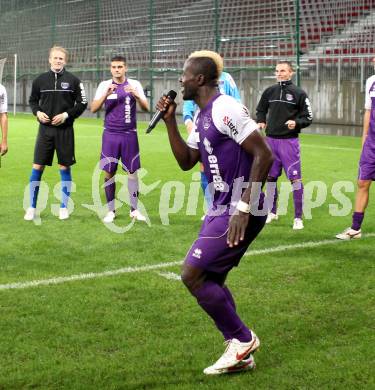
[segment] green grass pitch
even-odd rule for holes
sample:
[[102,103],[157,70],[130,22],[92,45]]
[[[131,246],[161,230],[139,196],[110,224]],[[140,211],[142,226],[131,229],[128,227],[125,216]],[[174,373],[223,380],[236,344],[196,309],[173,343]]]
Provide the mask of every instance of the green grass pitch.
[[[305,220],[305,230],[291,230],[293,216],[291,200],[286,215],[265,228],[250,249],[264,252],[244,257],[239,267],[229,273],[228,284],[234,294],[241,317],[259,335],[262,345],[256,355],[257,369],[253,372],[217,377],[207,377],[201,372],[223,353],[222,337],[178,280],[165,278],[165,273],[179,274],[179,265],[152,266],[181,260],[198,233],[202,211],[202,195],[196,215],[186,215],[187,193],[194,171],[182,172],[173,158],[164,126],[160,125],[149,135],[144,135],[145,123],[139,126],[142,165],[147,173],[142,179],[146,189],[158,182],[158,186],[141,197],[152,225],[137,223],[125,233],[118,234],[106,228],[95,213],[82,204],[92,204],[92,175],[100,152],[102,120],[80,118],[75,125],[77,163],[72,170],[77,191],[71,195],[76,207],[70,219],[62,222],[51,213],[51,206],[58,203],[52,191],[59,182],[58,165],[47,168],[43,179],[49,189],[49,197],[39,225],[23,220],[23,200],[30,173],[37,123],[30,115],[9,116],[9,153],[3,158],[0,173],[0,389],[251,389],[374,389],[374,291],[375,209],[372,198],[363,225],[364,239],[350,242],[335,242],[334,235],[351,224],[350,214],[344,217],[330,216],[329,204],[339,203],[331,195],[332,186],[339,180],[355,182],[360,146],[360,138],[308,135],[301,135],[304,183],[322,181],[327,189],[327,199],[312,211],[312,219]],[[163,224],[159,214],[159,201],[169,182],[181,182],[186,191],[179,211],[169,215],[169,225]],[[128,267],[128,272],[112,276],[102,276],[50,285],[26,286],[32,281],[117,270]],[[129,222],[128,207],[124,204],[115,223],[125,227]],[[11,283],[19,283],[18,288],[8,288]],[[311,241],[319,242],[316,246],[308,246]],[[290,246],[273,252],[269,249]],[[355,193],[347,193],[352,201]]]

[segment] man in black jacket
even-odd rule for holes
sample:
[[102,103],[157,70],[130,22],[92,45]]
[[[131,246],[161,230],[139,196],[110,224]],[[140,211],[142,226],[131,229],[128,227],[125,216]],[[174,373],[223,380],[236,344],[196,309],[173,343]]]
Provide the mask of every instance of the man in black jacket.
[[26,211],[24,220],[34,220],[39,187],[44,168],[47,164],[51,167],[55,149],[60,170],[62,198],[59,214],[59,219],[67,219],[69,215],[67,207],[72,180],[70,167],[75,163],[74,146],[74,136],[73,123],[75,119],[81,115],[88,105],[83,85],[77,77],[66,71],[64,67],[66,63],[68,54],[66,50],[61,47],[55,46],[50,49],[49,55],[50,71],[42,74],[33,81],[31,95],[29,99],[29,103],[33,113],[37,118],[40,124],[34,152],[34,161],[30,178],[30,206]]
[[263,93],[257,107],[257,121],[260,128],[265,129],[268,143],[272,150],[274,157],[274,162],[267,179],[267,192],[268,198],[272,200],[272,204],[269,204],[269,212],[267,222],[268,223],[278,219],[277,210],[277,179],[281,174],[283,168],[287,177],[292,183],[295,214],[293,229],[298,230],[304,227],[302,219],[303,205],[303,188],[301,170],[300,147],[298,136],[302,128],[309,126],[312,122],[312,112],[310,103],[307,95],[304,91],[293,84],[291,80],[293,73],[293,69],[292,64],[288,61],[280,61],[276,66],[275,72],[278,83],[266,89]]

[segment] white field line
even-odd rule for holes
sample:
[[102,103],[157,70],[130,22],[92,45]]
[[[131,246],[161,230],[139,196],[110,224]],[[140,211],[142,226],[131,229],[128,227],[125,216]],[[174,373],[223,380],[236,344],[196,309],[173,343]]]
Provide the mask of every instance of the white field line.
[[181,276],[175,273],[171,272],[157,272],[158,275],[170,280],[177,280],[181,281]]
[[[349,148],[338,146],[328,146],[312,144],[304,144],[302,141],[301,146],[302,148],[306,147],[307,148],[323,149],[334,150],[340,150],[352,152],[359,152],[361,151],[360,147],[356,148]],[[101,138],[102,134],[101,132],[97,134],[79,134],[77,131],[74,137],[78,139],[80,138],[84,139],[85,138]],[[14,136],[13,135],[12,140],[17,140],[19,139],[24,141],[27,140],[35,140],[36,136],[35,134],[35,136],[23,137]],[[85,127],[90,127],[94,125],[92,125],[82,124],[84,125],[79,125]]]
[[[272,248],[268,248],[257,250],[251,250],[246,252],[243,256],[252,256],[272,253],[285,251],[287,250],[302,249],[318,247],[320,246],[334,244],[343,243],[343,241],[338,239],[330,239],[332,240],[312,241],[304,242],[297,244],[283,245]],[[362,237],[367,238],[375,237],[375,233],[369,233],[362,236]]]
[[[303,147],[320,149],[335,150],[347,151],[354,152],[360,152],[360,148],[338,147],[322,146],[314,144],[307,144],[301,143],[301,148],[305,148]],[[102,137],[102,133],[94,134],[89,134],[85,135],[76,133],[74,138],[79,139],[100,138]],[[36,134],[35,136],[25,137],[18,137],[16,136],[12,137],[12,140],[21,140],[25,141],[30,140],[35,140],[36,138]],[[93,126],[91,125],[80,125],[83,126]]]
[[[75,135],[75,138],[80,139],[96,138],[100,138],[102,137],[102,133],[98,134],[86,135]],[[25,141],[34,140],[36,139],[36,136],[31,136],[27,137],[12,137],[12,140],[21,140]]]
[[337,147],[323,146],[312,144],[307,144],[301,143],[301,147],[307,147],[320,149],[337,150],[348,151],[352,151],[359,152],[360,150],[360,148],[355,148],[341,147]]
[[[116,270],[100,272],[98,273],[86,273],[62,277],[57,277],[48,279],[4,284],[0,284],[0,290],[21,289],[40,286],[53,285],[61,284],[73,281],[79,281],[89,279],[94,279],[111,276],[114,276],[128,273],[143,272],[171,267],[182,264],[182,260],[178,261],[168,262],[151,265],[121,268]],[[285,245],[257,250],[251,250],[245,253],[245,256],[253,256],[291,250],[311,248],[333,244],[344,243],[340,240],[333,240],[311,241],[298,244]],[[365,238],[375,237],[375,233],[370,233],[365,235]]]

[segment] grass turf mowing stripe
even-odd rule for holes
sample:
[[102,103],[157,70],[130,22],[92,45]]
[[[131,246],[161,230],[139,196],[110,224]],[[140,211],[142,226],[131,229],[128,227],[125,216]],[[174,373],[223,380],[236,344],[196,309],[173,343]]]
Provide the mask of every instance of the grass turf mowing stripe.
[[[128,273],[141,272],[170,267],[182,264],[183,259],[178,261],[168,262],[151,265],[135,267],[126,267],[115,270],[93,273],[87,273],[74,275],[63,277],[56,277],[48,279],[25,282],[19,282],[0,285],[0,290],[21,289],[40,286],[55,285],[73,281],[80,281],[88,279],[92,279],[118,275]],[[343,243],[342,241],[337,239],[332,240],[312,241],[297,244],[285,245],[257,250],[251,250],[245,253],[245,256],[253,256],[261,254],[266,254],[290,250],[312,248],[324,245]],[[370,233],[365,235],[366,238],[375,237],[375,233]]]

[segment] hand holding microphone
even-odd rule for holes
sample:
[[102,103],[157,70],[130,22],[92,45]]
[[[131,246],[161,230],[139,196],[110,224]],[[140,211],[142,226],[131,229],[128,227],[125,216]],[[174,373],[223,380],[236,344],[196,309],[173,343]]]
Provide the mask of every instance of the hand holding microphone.
[[160,120],[161,119],[163,118],[167,111],[169,107],[174,101],[177,95],[177,94],[174,90],[170,90],[166,96],[165,95],[161,98],[157,104],[157,110],[149,123],[148,127],[146,131],[147,134],[150,133]]

